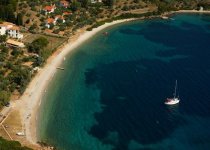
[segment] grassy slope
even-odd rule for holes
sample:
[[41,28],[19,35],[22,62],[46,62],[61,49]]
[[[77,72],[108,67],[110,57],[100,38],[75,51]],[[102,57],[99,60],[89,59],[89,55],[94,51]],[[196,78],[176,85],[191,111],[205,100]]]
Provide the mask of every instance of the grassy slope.
[[8,141],[0,137],[0,150],[33,150],[31,149],[26,147],[22,147],[20,143],[16,141]]

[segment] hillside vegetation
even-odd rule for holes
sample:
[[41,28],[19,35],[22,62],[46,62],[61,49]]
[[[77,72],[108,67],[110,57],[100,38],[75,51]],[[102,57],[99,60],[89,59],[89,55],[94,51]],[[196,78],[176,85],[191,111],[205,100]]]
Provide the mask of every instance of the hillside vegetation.
[[31,149],[26,147],[22,147],[20,143],[16,141],[8,141],[0,137],[0,150],[33,150]]

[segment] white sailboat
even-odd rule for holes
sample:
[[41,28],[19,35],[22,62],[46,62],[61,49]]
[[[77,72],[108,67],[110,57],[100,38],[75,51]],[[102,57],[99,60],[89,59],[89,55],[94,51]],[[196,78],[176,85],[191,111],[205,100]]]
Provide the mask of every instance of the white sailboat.
[[174,97],[172,98],[167,98],[165,102],[163,102],[167,105],[174,105],[180,102],[180,100],[178,96],[175,94],[177,94],[176,89],[177,91],[177,79],[175,85]]

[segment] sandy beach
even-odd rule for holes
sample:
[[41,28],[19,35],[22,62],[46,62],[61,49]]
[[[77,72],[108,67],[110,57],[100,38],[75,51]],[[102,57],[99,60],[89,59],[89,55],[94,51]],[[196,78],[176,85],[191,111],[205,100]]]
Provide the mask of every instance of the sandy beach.
[[68,44],[64,45],[64,46],[59,48],[48,60],[45,66],[39,70],[35,77],[32,80],[28,86],[24,93],[20,98],[20,99],[14,102],[12,108],[11,113],[15,112],[19,111],[18,112],[20,115],[20,120],[19,120],[22,126],[22,131],[20,132],[25,132],[25,137],[24,142],[21,140],[16,136],[18,138],[14,138],[14,140],[18,140],[25,145],[37,145],[38,147],[37,140],[38,142],[37,135],[37,120],[38,110],[42,100],[42,96],[45,92],[47,89],[48,84],[51,80],[56,72],[57,68],[63,61],[66,55],[70,53],[73,50],[80,45],[85,41],[90,38],[95,34],[100,31],[110,26],[124,22],[130,21],[135,19],[126,19],[124,20],[120,20],[109,23],[107,23],[97,28],[95,28],[91,31],[82,31],[79,35],[77,34],[71,39],[69,40]]
[[178,11],[174,11],[177,13],[210,13],[210,11],[208,10],[201,10],[203,11],[195,10],[180,10]]

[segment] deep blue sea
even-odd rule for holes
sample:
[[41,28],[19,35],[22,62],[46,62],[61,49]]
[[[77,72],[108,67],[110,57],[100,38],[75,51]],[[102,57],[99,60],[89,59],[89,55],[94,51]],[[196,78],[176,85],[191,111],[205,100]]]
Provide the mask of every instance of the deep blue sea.
[[[66,69],[63,71],[59,70],[53,78],[45,95],[40,110],[39,127],[40,139],[55,146],[60,150],[210,150],[210,15],[186,14],[172,15],[173,19],[165,20],[157,19],[131,22],[113,26],[102,31],[73,51],[66,59],[61,66]],[[178,80],[178,92],[181,100],[178,105],[170,106],[164,105],[165,98],[173,96],[175,81]],[[105,31],[109,33],[107,37],[102,34]]]

